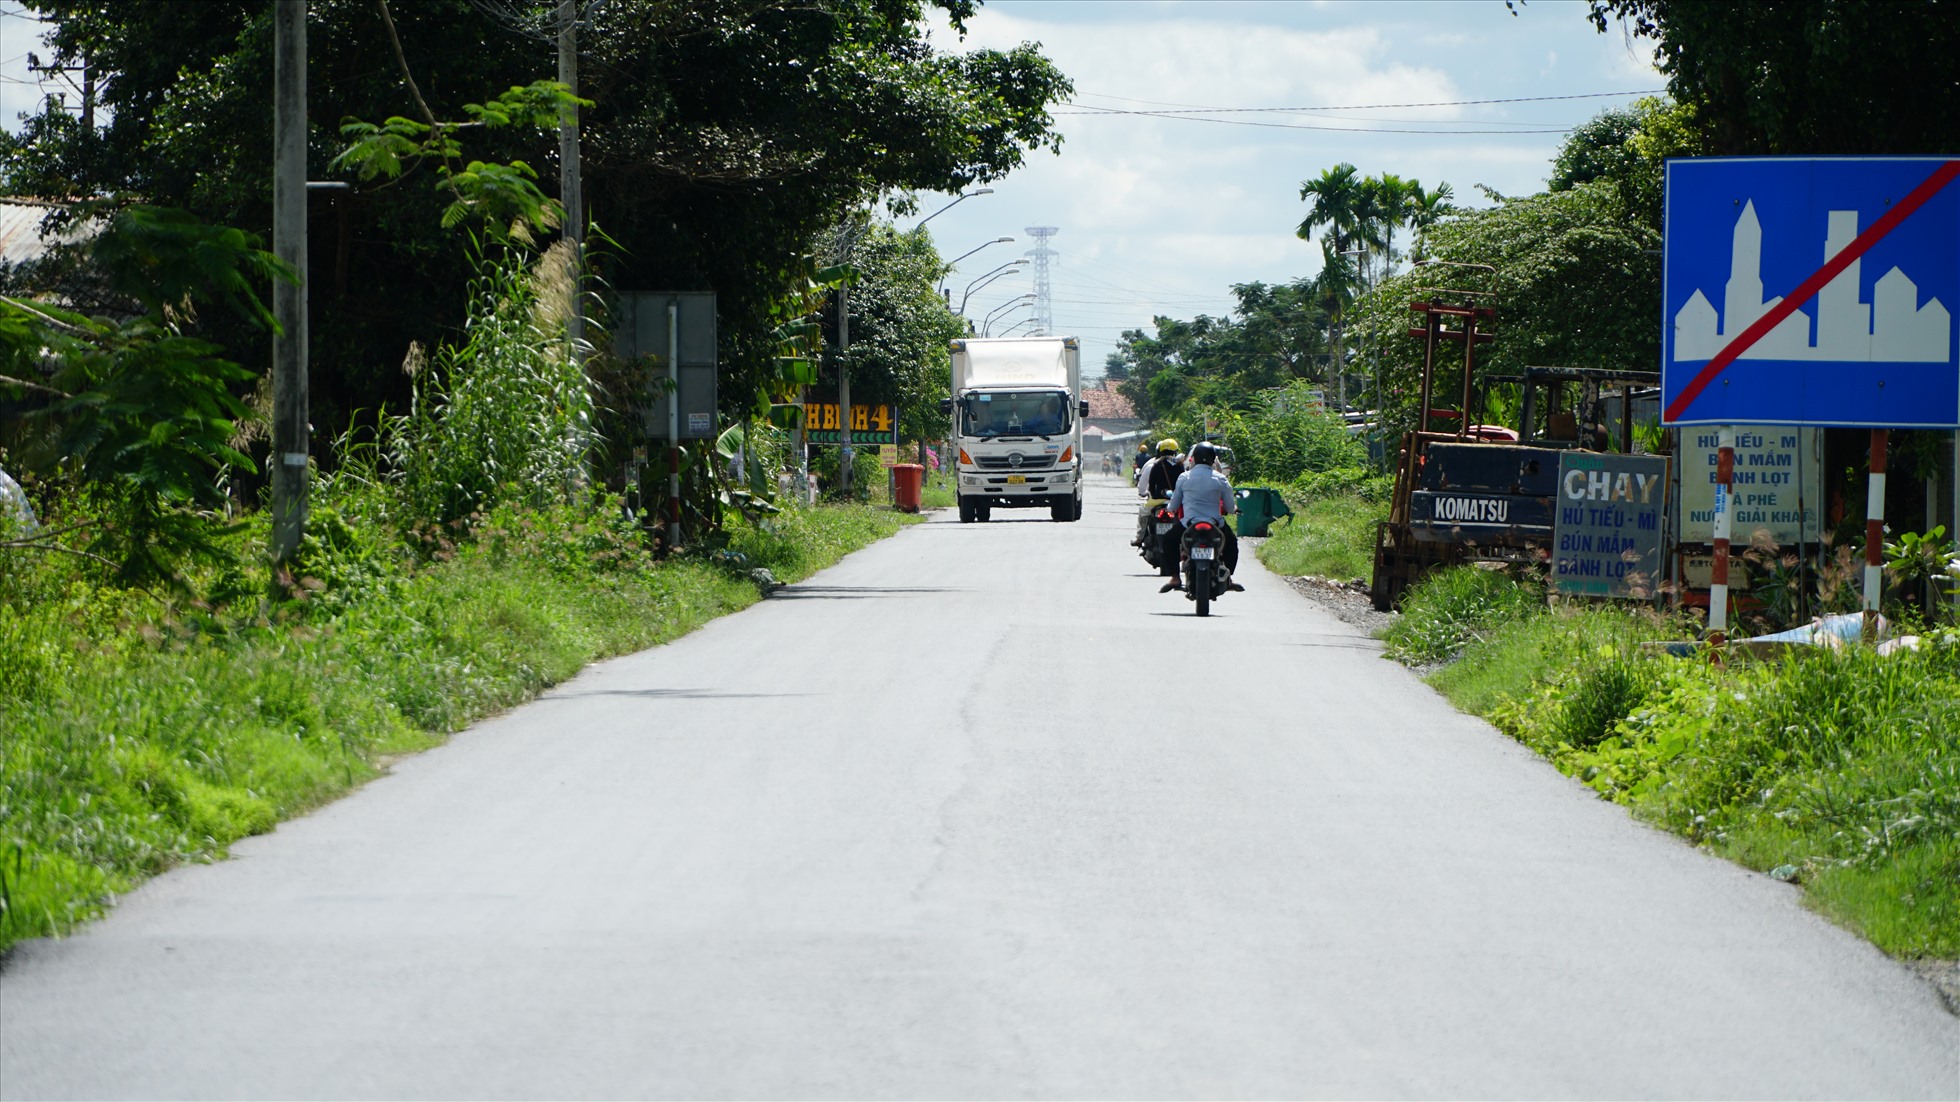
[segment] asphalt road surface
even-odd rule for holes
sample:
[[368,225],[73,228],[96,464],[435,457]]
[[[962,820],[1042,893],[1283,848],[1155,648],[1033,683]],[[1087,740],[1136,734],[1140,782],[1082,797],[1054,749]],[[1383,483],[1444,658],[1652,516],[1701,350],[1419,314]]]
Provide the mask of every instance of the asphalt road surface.
[[1629,818],[1441,698],[1246,556],[1245,586],[1200,621],[1178,594],[1162,596],[1127,544],[1134,498],[1105,479],[1077,525],[1003,510],[991,524],[961,525],[945,513],[675,644],[597,666],[533,704],[477,726],[323,811],[236,846],[233,861],[166,874],[75,938],[22,945],[0,972],[0,1094],[10,1098],[1103,1097],[1960,1097],[1960,1022],[1906,969],[1802,909],[1795,889],[1706,856]]

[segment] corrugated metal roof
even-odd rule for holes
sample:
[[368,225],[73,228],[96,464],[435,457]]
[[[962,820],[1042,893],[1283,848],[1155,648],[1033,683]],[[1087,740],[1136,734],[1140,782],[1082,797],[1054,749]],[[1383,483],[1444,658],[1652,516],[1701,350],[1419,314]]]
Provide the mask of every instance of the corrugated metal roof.
[[46,204],[0,199],[0,265],[12,266],[40,259],[58,242],[78,240],[92,232],[93,224],[71,227],[55,236],[42,236],[41,224],[56,208]]

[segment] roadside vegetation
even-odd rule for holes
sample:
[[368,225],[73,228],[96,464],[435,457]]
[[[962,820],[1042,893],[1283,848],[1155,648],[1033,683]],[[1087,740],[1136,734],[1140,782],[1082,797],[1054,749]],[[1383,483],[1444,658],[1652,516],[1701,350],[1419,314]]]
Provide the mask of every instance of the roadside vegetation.
[[358,519],[380,503],[325,496],[299,572],[282,600],[259,599],[275,580],[249,553],[265,536],[258,519],[228,535],[236,555],[187,579],[207,596],[185,603],[105,582],[85,558],[0,551],[0,712],[7,717],[0,752],[0,820],[7,824],[0,864],[0,950],[21,938],[61,934],[145,878],[176,864],[217,859],[231,842],[320,804],[375,775],[389,756],[420,749],[486,715],[522,702],[594,660],[662,643],[759,599],[764,569],[780,582],[797,581],[907,523],[889,510],[853,505],[787,510],[763,521],[734,520],[722,549],[655,562],[638,527],[612,500],[534,507],[503,503],[433,533],[407,534]]
[[1733,655],[1725,664],[1667,655],[1643,643],[1693,637],[1695,623],[1647,608],[1546,602],[1539,581],[1463,566],[1412,587],[1399,620],[1384,633],[1392,657],[1417,665],[1452,659],[1427,678],[1465,711],[1481,715],[1608,799],[1712,852],[1805,889],[1809,905],[1901,958],[1960,958],[1960,631],[1942,625],[1922,628],[1919,647],[1883,655],[1864,645],[1799,647],[1770,660]]
[[[297,550],[272,538],[267,473],[279,464],[266,426],[278,401],[262,355],[279,328],[268,291],[302,276],[267,251],[271,163],[235,139],[265,130],[270,8],[47,2],[51,58],[98,73],[103,126],[52,107],[0,139],[0,192],[45,212],[38,256],[0,271],[0,616],[0,945],[70,929],[143,878],[180,862],[215,859],[234,841],[335,796],[406,753],[569,676],[589,661],[669,640],[899,529],[874,449],[841,479],[835,449],[793,454],[804,396],[820,400],[847,364],[856,402],[895,406],[900,424],[930,431],[947,386],[945,342],[966,329],[934,287],[950,273],[918,216],[918,192],[956,193],[1000,178],[1058,138],[1047,112],[1070,85],[1037,48],[938,50],[921,11],[847,0],[821,8],[763,3],[732,21],[652,0],[620,0],[592,11],[583,98],[534,74],[552,63],[551,36],[464,5],[331,5],[313,12],[315,43],[387,43],[387,63],[308,89],[316,140],[337,124],[342,147],[313,166],[342,185],[329,207],[342,246],[310,249],[308,510]],[[718,434],[682,444],[677,471],[647,429],[645,405],[671,375],[660,355],[614,356],[615,289],[714,290]],[[573,227],[536,166],[555,157],[560,120],[576,106],[585,143],[583,194],[608,221]],[[671,472],[680,478],[680,539],[659,518]],[[816,508],[791,503],[805,457],[823,492]],[[850,346],[835,340],[847,285]],[[472,80],[430,79],[460,66]]]
[[[1300,181],[1300,238],[1320,244],[1316,274],[1282,285],[1238,284],[1230,317],[1161,318],[1124,334],[1107,372],[1162,436],[1221,439],[1234,449],[1235,483],[1278,487],[1297,517],[1276,525],[1257,553],[1274,572],[1352,580],[1370,573],[1374,533],[1389,496],[1380,468],[1343,449],[1348,421],[1389,454],[1419,419],[1423,346],[1410,332],[1409,303],[1445,296],[1492,308],[1494,342],[1477,355],[1472,407],[1454,415],[1517,429],[1524,366],[1656,363],[1665,162],[1679,156],[1907,154],[1953,133],[1953,96],[1926,110],[1893,86],[1902,76],[1854,71],[1834,49],[1827,6],[1769,16],[1647,0],[1592,0],[1593,24],[1652,44],[1668,76],[1668,94],[1608,110],[1570,133],[1536,195],[1503,195],[1482,186],[1463,196],[1370,166],[1332,165]],[[1814,907],[1901,957],[1960,958],[1960,636],[1932,597],[1960,571],[1956,544],[1911,500],[1891,503],[1888,572],[1903,600],[1887,608],[1897,634],[1918,633],[1919,648],[1880,656],[1872,646],[1800,647],[1771,659],[1734,652],[1725,665],[1667,655],[1655,643],[1696,638],[1698,623],[1653,609],[1549,601],[1539,578],[1504,570],[1453,568],[1409,590],[1386,638],[1390,655],[1419,669],[1464,710],[1485,717],[1606,797],[1706,848],[1803,888]],[[1847,524],[1811,581],[1780,548],[1749,548],[1743,629],[1767,633],[1856,606],[1856,570],[1845,538],[1858,536],[1860,470],[1843,469]],[[1955,24],[1908,4],[1885,34],[1901,56],[1951,58]],[[1893,445],[1904,456],[1927,455],[1927,439],[1904,433]],[[1338,413],[1317,427],[1298,411],[1324,403]],[[1669,444],[1658,425],[1643,428],[1650,451]]]
[[[51,353],[59,367],[39,389],[60,394],[23,418],[23,486],[0,509],[0,943],[66,932],[143,879],[179,863],[220,858],[231,843],[331,799],[375,774],[391,755],[415,750],[572,675],[589,661],[666,642],[895,531],[911,519],[860,501],[801,507],[770,500],[786,458],[786,434],[761,422],[733,428],[690,465],[684,543],[668,549],[650,538],[665,527],[592,479],[588,465],[602,444],[589,427],[606,414],[569,350],[569,252],[556,245],[539,252],[495,237],[475,243],[468,323],[460,339],[411,360],[412,402],[333,442],[334,467],[314,471],[306,534],[295,555],[273,564],[269,511],[249,506],[256,413],[228,389],[239,373],[208,344],[183,337],[163,307],[134,323],[10,300],[9,363],[30,368]],[[123,212],[100,240],[113,276],[119,248],[155,272],[186,272],[185,250],[237,273],[270,264],[243,236],[140,210]],[[187,280],[152,292],[159,304],[200,293]],[[157,240],[160,219],[177,241]]]
[[1257,552],[1262,563],[1275,572],[1288,575],[1317,575],[1345,581],[1367,576],[1371,568],[1376,524],[1385,514],[1393,478],[1379,474],[1371,464],[1366,446],[1350,434],[1344,420],[1329,410],[1317,388],[1299,381],[1258,394],[1240,409],[1206,409],[1188,404],[1180,414],[1158,421],[1154,435],[1186,441],[1209,439],[1230,449],[1231,476],[1235,486],[1263,486],[1277,490],[1294,516],[1275,522]]

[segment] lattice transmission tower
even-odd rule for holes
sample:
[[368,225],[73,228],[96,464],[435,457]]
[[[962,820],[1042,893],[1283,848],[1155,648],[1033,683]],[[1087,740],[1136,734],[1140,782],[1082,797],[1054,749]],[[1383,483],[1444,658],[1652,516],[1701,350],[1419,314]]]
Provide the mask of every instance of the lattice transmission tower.
[[1047,226],[1025,227],[1025,232],[1035,239],[1035,247],[1023,254],[1034,260],[1034,292],[1035,296],[1033,335],[1051,335],[1054,328],[1051,303],[1049,267],[1050,259],[1061,255],[1048,246],[1049,239],[1059,231],[1059,227]]

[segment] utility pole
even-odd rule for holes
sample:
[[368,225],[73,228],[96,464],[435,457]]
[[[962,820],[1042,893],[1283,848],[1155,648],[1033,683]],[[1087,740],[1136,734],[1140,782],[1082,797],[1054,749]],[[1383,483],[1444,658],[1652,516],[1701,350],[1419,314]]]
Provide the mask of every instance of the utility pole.
[[680,475],[681,455],[679,406],[681,401],[679,366],[679,304],[677,299],[670,299],[667,304],[668,346],[667,368],[671,388],[667,398],[668,468],[669,493],[668,502],[667,553],[672,555],[680,550],[682,506]]
[[[584,339],[583,298],[583,223],[578,113],[576,104],[566,104],[561,110],[559,141],[561,165],[561,203],[564,209],[563,236],[572,246],[574,253],[572,309],[567,322],[567,337],[574,362],[582,361],[582,343]],[[576,97],[578,87],[577,20],[577,0],[559,0],[558,79]]]
[[274,313],[280,329],[273,339],[272,524],[271,557],[275,565],[289,561],[301,545],[307,516],[309,436],[307,289],[306,70],[306,0],[274,0],[274,243],[276,255],[297,273],[297,283],[274,282]]
[[852,489],[852,414],[847,357],[849,342],[849,283],[839,286],[838,310],[839,351],[838,355],[840,470],[839,485],[845,500],[849,500]]
[[[73,81],[67,74],[79,72],[83,75],[80,89],[82,101],[80,113],[84,132],[93,136],[95,113],[95,79],[93,70],[85,58],[80,65],[43,64],[36,53],[28,52],[27,58],[29,72],[59,76],[73,86]],[[58,108],[66,110],[65,95],[56,91],[48,96]]]

